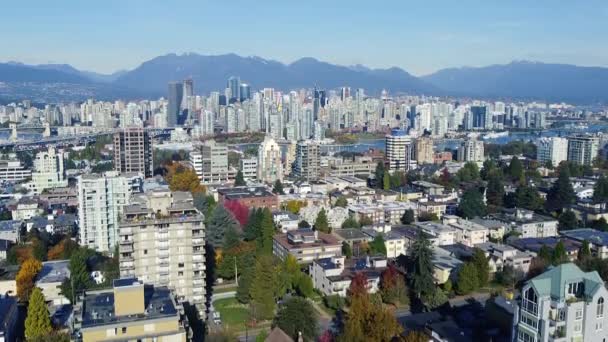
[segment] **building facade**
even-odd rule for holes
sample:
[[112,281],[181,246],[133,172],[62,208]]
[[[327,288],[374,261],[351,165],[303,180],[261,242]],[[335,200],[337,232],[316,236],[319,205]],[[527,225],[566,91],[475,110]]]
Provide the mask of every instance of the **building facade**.
[[485,160],[484,152],[484,148],[483,141],[476,140],[472,139],[466,139],[461,145],[458,150],[458,161],[469,162],[469,161],[476,162],[481,162]]
[[554,167],[558,166],[560,162],[567,160],[568,156],[568,140],[564,138],[558,137],[552,137],[548,138],[541,138],[537,140],[537,158],[538,162],[544,165],[549,161]]
[[53,147],[49,147],[47,151],[37,153],[33,163],[32,181],[28,184],[31,190],[36,193],[40,193],[45,189],[61,187],[66,187],[68,182],[65,176],[64,163],[64,156],[63,152],[57,150]]
[[433,164],[435,160],[434,155],[434,146],[433,139],[427,136],[423,136],[416,140],[416,160],[418,165],[425,164]]
[[153,177],[153,154],[152,137],[147,133],[143,127],[128,127],[114,134],[114,162],[115,170],[121,172],[133,172],[140,173],[146,177]]
[[591,165],[598,155],[599,149],[599,138],[594,136],[584,135],[574,136],[568,138],[568,161],[582,165]]
[[402,130],[393,130],[390,135],[386,135],[386,157],[388,164],[389,172],[400,171],[406,172],[411,169],[413,144],[411,137],[407,135],[406,131]]
[[228,156],[228,149],[226,145],[216,143],[214,140],[209,140],[202,145],[199,150],[192,151],[190,154],[190,163],[193,168],[201,180],[201,183],[206,184],[210,184],[227,182],[229,179]]
[[259,181],[271,184],[278,180],[283,181],[282,156],[280,147],[272,137],[266,136],[258,149],[257,170],[257,178]]
[[320,165],[320,153],[318,144],[311,140],[299,140],[296,146],[296,159],[294,163],[294,176],[304,179],[308,181],[315,180],[319,177]]

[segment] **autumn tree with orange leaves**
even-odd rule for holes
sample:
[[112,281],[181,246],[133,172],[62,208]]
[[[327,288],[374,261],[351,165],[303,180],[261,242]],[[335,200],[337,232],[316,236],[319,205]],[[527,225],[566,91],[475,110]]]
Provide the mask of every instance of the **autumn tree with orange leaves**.
[[173,162],[165,166],[167,171],[165,178],[169,185],[171,191],[185,191],[193,193],[201,193],[206,191],[206,188],[201,184],[197,174],[193,169],[186,167],[178,162]]
[[41,262],[33,258],[29,258],[23,262],[19,271],[16,276],[17,297],[23,302],[27,302],[32,291],[34,287],[34,280],[36,276],[42,268]]

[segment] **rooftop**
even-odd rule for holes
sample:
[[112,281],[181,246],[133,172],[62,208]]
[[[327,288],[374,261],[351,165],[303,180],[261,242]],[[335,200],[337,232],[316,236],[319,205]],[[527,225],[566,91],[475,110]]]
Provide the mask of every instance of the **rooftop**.
[[64,280],[70,277],[69,260],[58,260],[56,261],[51,261],[43,262],[41,271],[37,274],[36,280],[37,283],[60,283]]
[[604,232],[593,229],[587,228],[583,228],[581,229],[577,229],[560,232],[563,236],[579,241],[585,241],[585,240],[594,245],[601,246],[608,246],[608,232]]
[[368,239],[368,235],[364,234],[361,229],[350,228],[346,228],[348,229],[338,229],[334,230],[334,234],[341,238],[345,240],[355,240]]
[[115,316],[114,311],[114,294],[113,289],[110,289],[86,293],[83,300],[82,313],[82,329],[86,328],[104,325],[131,322],[172,317],[179,315],[171,293],[167,287],[155,287],[146,285],[144,289],[145,312],[141,314],[137,314],[124,316]]
[[241,187],[225,188],[217,189],[217,192],[221,195],[227,200],[236,200],[244,198],[261,197],[271,197],[275,196],[268,188],[261,186],[254,187]]
[[571,252],[578,251],[581,245],[579,242],[566,239],[562,239],[554,237],[547,237],[545,238],[526,238],[516,239],[509,242],[511,245],[521,250],[526,251],[539,252],[542,247],[546,246],[551,249],[555,248],[555,247],[559,241],[562,241],[567,252]]
[[567,284],[575,282],[584,282],[584,296],[592,296],[600,287],[604,286],[604,282],[596,271],[590,272],[583,272],[579,267],[572,263],[566,263],[550,269],[542,274],[530,280],[530,284],[535,288],[539,296],[550,296],[555,299],[564,300],[566,293],[566,288]]

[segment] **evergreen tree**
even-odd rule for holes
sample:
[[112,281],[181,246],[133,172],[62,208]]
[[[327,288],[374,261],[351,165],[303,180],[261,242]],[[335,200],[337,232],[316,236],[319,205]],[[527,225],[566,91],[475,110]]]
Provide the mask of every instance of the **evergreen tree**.
[[239,233],[234,226],[229,226],[228,228],[227,226],[224,236],[224,238],[222,247],[224,251],[227,251],[232,248],[236,247],[239,243],[240,242],[240,238]]
[[488,285],[490,274],[489,264],[484,252],[480,248],[475,248],[471,262],[475,265],[477,271],[478,279],[478,286],[483,287]]
[[401,222],[404,224],[410,224],[414,222],[415,220],[415,215],[413,210],[411,209],[406,209],[401,219]]
[[426,307],[432,310],[440,307],[445,304],[448,300],[448,299],[444,291],[438,288],[436,288],[433,292],[422,297],[422,300]]
[[345,208],[348,206],[348,202],[345,196],[339,196],[334,204],[335,207],[340,207]]
[[608,201],[608,178],[606,178],[603,173],[595,184],[594,187],[593,197],[593,201],[597,203],[604,202]]
[[468,294],[478,289],[479,285],[479,278],[477,270],[475,264],[470,262],[466,262],[459,271],[458,275],[457,288],[457,292],[462,295]]
[[261,223],[263,216],[263,209],[259,208],[255,208],[250,211],[248,220],[246,225],[244,229],[244,240],[249,241],[255,240],[262,235]]
[[498,169],[494,160],[492,159],[486,159],[483,163],[482,169],[480,171],[480,176],[482,180],[489,181],[490,174],[494,173]]
[[486,215],[486,206],[483,200],[482,194],[475,188],[471,188],[466,190],[463,195],[458,207],[458,211],[461,216],[467,219]]
[[[254,268],[249,266],[242,270],[238,280],[238,285],[236,293],[236,299],[241,303],[246,304],[250,303],[251,297],[251,287],[254,277]],[[251,261],[254,262],[253,258]]]
[[390,185],[391,187],[390,180],[390,176],[388,172],[387,171],[384,175],[383,182],[383,189],[386,190],[390,190]]
[[39,288],[36,287],[32,292],[28,305],[27,316],[25,323],[25,335],[28,340],[33,340],[43,339],[51,334],[52,328],[48,310],[47,309],[44,296]]
[[503,199],[505,191],[504,190],[504,186],[502,178],[498,170],[492,170],[488,177],[488,182],[486,192],[486,197],[488,204],[490,204],[499,207],[503,205]]
[[568,258],[566,250],[563,242],[559,241],[556,245],[553,251],[553,253],[552,260],[554,265],[557,265],[562,264],[568,262]]
[[568,208],[574,202],[575,198],[574,191],[571,183],[569,179],[570,178],[570,174],[567,168],[561,167],[559,173],[558,178],[552,186],[547,194],[547,198],[545,205],[546,210],[551,211],[560,211],[564,208]]
[[323,207],[319,212],[316,218],[314,225],[314,229],[321,232],[327,233],[331,233],[331,228],[329,225],[325,209]]
[[385,256],[387,255],[387,252],[384,237],[383,238],[382,234],[379,234],[374,237],[374,239],[369,244],[371,254],[381,254]]
[[314,341],[317,334],[317,322],[318,320],[316,312],[310,301],[299,297],[293,297],[288,299],[281,305],[273,322],[273,325],[278,327],[294,339],[294,341],[298,339],[300,332],[305,341]]
[[238,224],[235,219],[233,215],[222,205],[215,206],[215,208],[206,226],[206,239],[208,243],[217,248],[222,246],[224,239],[224,235],[226,231],[230,226],[236,230],[238,228]]
[[469,182],[478,181],[480,178],[480,174],[479,169],[476,163],[474,162],[466,162],[464,166],[459,170],[458,171],[456,175],[459,181],[462,182]]
[[420,298],[422,296],[433,292],[435,288],[434,281],[434,268],[432,260],[433,258],[433,251],[431,248],[431,244],[424,233],[420,232],[412,246],[412,256],[411,275],[412,289],[416,296]]
[[258,248],[259,254],[268,255],[268,256],[272,255],[273,236],[275,232],[274,223],[272,218],[272,214],[268,208],[264,208],[262,212],[261,227],[261,238],[257,240],[258,244]]
[[571,210],[567,210],[563,212],[559,215],[558,222],[558,227],[559,231],[569,230],[574,229],[578,226],[578,221],[575,213]]
[[579,250],[578,255],[578,260],[583,261],[591,257],[591,253],[590,246],[589,242],[586,240],[584,240]]
[[343,222],[341,226],[343,229],[352,228],[360,228],[360,224],[359,223],[354,216],[351,215]]
[[527,186],[519,186],[515,193],[515,207],[522,208],[530,210],[537,210],[541,209],[543,205],[543,201],[535,187]]
[[551,250],[545,245],[543,245],[540,249],[538,255],[538,257],[548,264],[552,263],[553,255]]
[[515,156],[513,156],[507,169],[507,172],[511,180],[512,181],[516,182],[520,180],[524,177],[524,170],[523,163]]
[[383,186],[384,175],[386,171],[385,170],[385,166],[383,162],[381,160],[377,165],[375,171],[375,176],[376,184],[378,188],[382,188]]
[[284,195],[284,192],[283,185],[279,179],[277,179],[274,184],[273,189],[273,193],[276,194],[280,195]]
[[342,244],[342,253],[346,258],[350,259],[352,256],[353,255],[352,248],[345,240]]
[[246,185],[245,179],[244,178],[243,173],[241,169],[239,169],[235,178],[235,182],[234,185],[237,186],[242,186]]
[[275,304],[275,300],[274,296],[275,290],[273,286],[276,282],[275,269],[274,269],[271,255],[262,255],[257,258],[255,266],[255,270],[251,287],[251,302],[254,318],[261,320],[266,320],[270,319],[274,316]]
[[602,216],[601,218],[592,222],[591,223],[591,228],[602,231],[608,231],[608,223]]

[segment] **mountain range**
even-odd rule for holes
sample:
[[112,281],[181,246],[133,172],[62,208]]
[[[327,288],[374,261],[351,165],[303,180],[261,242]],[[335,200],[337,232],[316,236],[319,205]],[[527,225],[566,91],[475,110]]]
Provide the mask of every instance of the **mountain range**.
[[330,89],[346,86],[365,89],[367,94],[379,94],[383,88],[394,94],[422,94],[444,96],[467,96],[483,98],[528,99],[571,102],[585,104],[608,103],[608,68],[520,61],[499,65],[443,69],[426,76],[416,77],[401,68],[373,69],[362,65],[344,66],[332,64],[308,57],[288,64],[258,57],[244,57],[233,54],[209,56],[189,53],[180,55],[170,54],[154,58],[129,71],[121,71],[108,75],[79,70],[67,64],[28,65],[16,62],[0,63],[0,98],[15,99],[31,96],[38,102],[77,101],[90,97],[107,100],[119,98],[134,99],[167,96],[167,82],[190,78],[194,80],[195,93],[200,94],[222,90],[230,76],[238,76],[255,89],[270,87],[285,90],[316,87],[323,89]]

